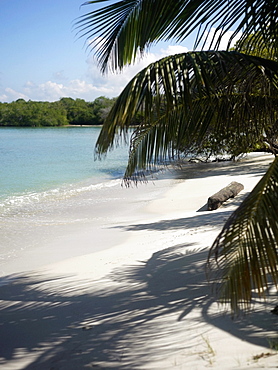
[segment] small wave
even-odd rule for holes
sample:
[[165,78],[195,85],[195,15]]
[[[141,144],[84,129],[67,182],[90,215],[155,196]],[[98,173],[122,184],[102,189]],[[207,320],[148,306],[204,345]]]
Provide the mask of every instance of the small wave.
[[36,208],[44,207],[47,202],[51,203],[68,199],[86,193],[88,193],[100,190],[100,189],[109,188],[120,185],[122,181],[121,179],[116,179],[108,181],[94,184],[81,183],[65,185],[61,187],[45,191],[39,192],[27,192],[22,194],[14,195],[8,197],[0,202],[0,217],[16,215],[18,216],[23,211],[27,211],[23,213],[25,213],[31,210],[30,206],[36,206]]

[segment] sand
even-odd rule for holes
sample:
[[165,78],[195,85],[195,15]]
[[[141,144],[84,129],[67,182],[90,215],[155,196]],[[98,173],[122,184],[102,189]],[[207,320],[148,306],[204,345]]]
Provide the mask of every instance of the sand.
[[[270,313],[276,304],[275,292],[264,302],[256,300],[250,313],[244,317],[232,319],[227,307],[220,306],[215,302],[210,285],[207,281],[204,268],[209,248],[227,219],[265,172],[273,159],[269,154],[251,156],[237,163],[194,164],[157,180],[133,189],[122,189],[126,194],[123,200],[119,200],[117,219],[110,218],[100,230],[89,224],[79,226],[72,233],[63,235],[23,254],[18,260],[5,267],[6,272],[0,281],[1,334],[0,345],[0,369],[202,369],[206,368],[231,369],[278,368],[278,355],[270,346],[277,338],[277,316]],[[207,198],[232,181],[238,181],[244,185],[244,189],[236,198],[229,201],[216,211],[206,211]],[[92,240],[103,241],[103,248],[89,254],[88,246]]]

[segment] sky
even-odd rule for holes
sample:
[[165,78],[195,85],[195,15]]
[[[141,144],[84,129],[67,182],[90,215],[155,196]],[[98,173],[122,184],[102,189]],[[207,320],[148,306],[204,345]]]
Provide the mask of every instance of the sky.
[[0,65],[0,102],[10,102],[22,98],[26,100],[43,101],[56,101],[63,97],[81,98],[87,101],[93,101],[101,95],[110,98],[118,96],[124,87],[137,72],[152,62],[167,55],[192,50],[194,39],[189,39],[178,46],[175,42],[165,43],[160,43],[150,50],[144,59],[127,68],[121,73],[102,75],[93,54],[86,46],[86,39],[78,37],[75,25],[78,17],[95,9],[96,5],[80,6],[85,2],[82,0],[0,0],[0,48],[1,52]]

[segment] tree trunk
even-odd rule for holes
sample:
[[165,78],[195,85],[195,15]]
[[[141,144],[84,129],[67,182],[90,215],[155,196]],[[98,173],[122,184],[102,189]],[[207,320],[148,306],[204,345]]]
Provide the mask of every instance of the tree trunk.
[[230,198],[234,198],[240,191],[244,189],[243,185],[237,182],[232,182],[227,186],[208,198],[208,210],[215,210],[221,206],[223,202],[224,202]]

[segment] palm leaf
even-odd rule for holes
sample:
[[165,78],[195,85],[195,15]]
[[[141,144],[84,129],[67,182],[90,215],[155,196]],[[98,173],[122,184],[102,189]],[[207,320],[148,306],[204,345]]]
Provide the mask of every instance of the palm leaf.
[[[278,4],[276,0],[247,0],[243,1],[233,0],[127,0],[116,2],[86,14],[79,19],[76,24],[80,37],[85,37],[95,49],[102,71],[106,70],[110,63],[112,69],[121,69],[125,65],[134,61],[137,53],[142,52],[152,44],[162,40],[168,40],[173,39],[179,42],[184,40],[191,33],[199,28],[196,38],[196,46],[200,44],[209,32],[214,30],[214,35],[210,47],[218,48],[223,35],[229,30],[235,28],[229,42],[237,35],[242,33],[241,40],[246,40],[246,36],[260,29],[263,41],[271,45],[273,53],[277,55],[278,46],[277,41],[278,28],[277,24],[278,16]],[[84,5],[94,5],[108,0],[85,1]],[[92,42],[97,36],[101,41]]]
[[252,296],[252,290],[256,290],[260,297],[264,297],[266,291],[273,282],[277,287],[278,279],[278,221],[277,216],[278,206],[278,157],[276,157],[267,172],[254,189],[231,216],[225,224],[223,229],[215,241],[210,251],[208,259],[208,266],[210,271],[212,271],[212,277],[218,284],[217,291],[222,302],[230,304],[233,311],[237,312],[240,307],[248,308],[251,302]]
[[277,78],[278,64],[274,62],[255,57],[251,57],[235,52],[192,52],[164,58],[152,64],[136,75],[121,93],[103,126],[96,145],[96,154],[100,156],[116,145],[121,135],[127,131],[134,116],[138,110],[143,109],[144,115],[144,120],[133,136],[130,152],[130,157],[126,177],[131,176],[133,172],[139,169],[151,169],[147,166],[173,158],[186,148],[190,143],[198,143],[212,127],[217,132],[226,131],[237,132],[239,140],[245,135],[246,140],[256,141],[259,135],[277,120],[278,110]]

